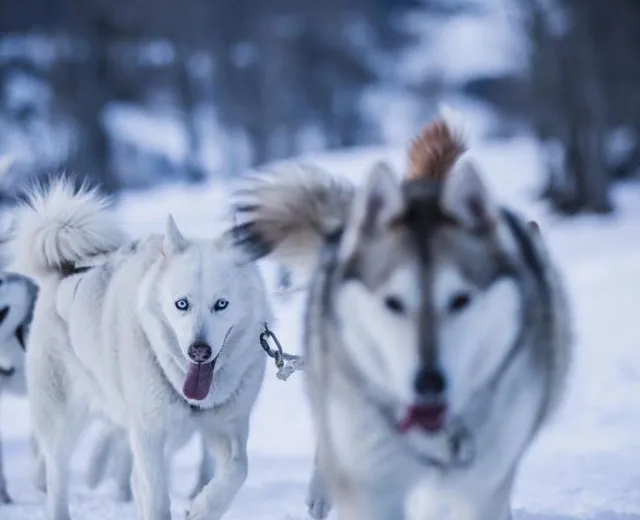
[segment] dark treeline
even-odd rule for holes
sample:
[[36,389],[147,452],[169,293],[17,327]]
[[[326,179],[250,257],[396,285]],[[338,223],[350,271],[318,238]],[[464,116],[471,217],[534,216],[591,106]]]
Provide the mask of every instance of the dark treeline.
[[514,0],[516,18],[529,42],[524,74],[507,77],[478,79],[465,87],[468,93],[488,100],[500,109],[503,114],[523,120],[534,132],[543,145],[547,182],[543,194],[558,211],[571,214],[581,211],[607,213],[613,209],[609,190],[614,181],[638,175],[640,168],[640,62],[640,2],[633,0]]
[[[0,30],[4,38],[0,75],[26,75],[51,93],[50,111],[36,103],[1,107],[14,124],[28,126],[31,118],[45,119],[51,128],[60,128],[56,145],[61,166],[93,176],[113,190],[128,176],[112,172],[124,166],[112,164],[118,158],[135,162],[139,159],[130,145],[111,142],[108,131],[109,105],[159,107],[171,112],[183,130],[186,152],[181,155],[180,175],[197,180],[206,175],[201,159],[205,140],[201,119],[213,112],[227,136],[243,136],[248,164],[233,164],[244,154],[231,139],[221,163],[231,171],[300,153],[306,147],[300,136],[315,135],[324,149],[376,142],[377,136],[358,100],[368,85],[389,80],[377,65],[413,40],[400,20],[414,9],[446,11],[439,3],[414,0],[351,0],[312,2],[293,0],[190,0],[186,2],[163,0],[2,0]],[[143,165],[161,174],[170,167],[158,157]],[[153,124],[139,130],[154,133]],[[138,136],[142,142],[154,136]],[[41,162],[49,169],[51,160]]]
[[[371,87],[411,93],[424,101],[426,117],[440,94],[438,78],[425,78],[421,84],[410,84],[393,71],[396,57],[429,37],[408,23],[415,14],[437,17],[454,16],[465,10],[482,9],[482,2],[471,0],[327,0],[322,2],[283,0],[1,0],[0,13],[0,152],[19,156],[11,171],[14,180],[62,169],[81,173],[115,191],[123,187],[146,186],[168,179],[199,180],[211,174],[234,175],[248,167],[318,149],[328,149],[379,143],[381,122],[361,100]],[[635,58],[640,47],[640,5],[634,0],[512,0],[518,32],[529,40],[528,53],[519,70],[516,66],[512,75],[474,79],[463,85],[447,85],[494,105],[504,121],[516,121],[516,127],[532,129],[544,145],[548,182],[544,194],[563,212],[611,210],[610,187],[614,179],[635,174],[640,156],[636,145],[640,122],[640,62]]]

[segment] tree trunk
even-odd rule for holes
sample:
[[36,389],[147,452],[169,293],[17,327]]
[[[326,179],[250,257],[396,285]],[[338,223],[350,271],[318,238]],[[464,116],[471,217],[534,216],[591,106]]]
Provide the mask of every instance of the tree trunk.
[[183,123],[187,133],[188,145],[188,149],[185,167],[187,178],[192,181],[202,181],[206,176],[200,161],[201,139],[196,118],[197,114],[198,102],[195,81],[190,70],[190,58],[189,53],[184,49],[181,50],[176,61],[177,72],[177,88],[181,103],[181,111],[183,118]]

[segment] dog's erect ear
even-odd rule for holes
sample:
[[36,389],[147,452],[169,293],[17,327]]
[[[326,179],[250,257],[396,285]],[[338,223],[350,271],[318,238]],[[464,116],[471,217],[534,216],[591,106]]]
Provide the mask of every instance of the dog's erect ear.
[[480,176],[476,167],[470,160],[466,159],[457,164],[445,179],[440,201],[441,209],[448,215],[466,227],[476,229],[491,229],[497,221],[498,212],[497,207]]
[[166,227],[163,245],[163,251],[165,255],[173,254],[181,251],[185,249],[187,245],[187,241],[180,232],[171,213],[168,217]]
[[354,202],[350,219],[343,238],[340,249],[340,255],[343,260],[349,258],[357,248],[361,240],[377,236],[384,231],[393,220],[401,215],[404,209],[404,201],[400,182],[388,164],[380,161],[374,166],[364,186],[357,191]]

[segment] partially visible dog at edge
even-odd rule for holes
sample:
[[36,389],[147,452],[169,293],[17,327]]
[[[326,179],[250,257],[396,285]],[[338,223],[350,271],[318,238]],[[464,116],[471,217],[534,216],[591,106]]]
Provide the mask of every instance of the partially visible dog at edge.
[[[5,393],[22,395],[25,393],[24,368],[24,351],[30,323],[38,291],[37,286],[30,278],[13,273],[4,271],[0,273],[0,400]],[[3,461],[1,442],[0,443],[0,504],[11,503],[10,497],[8,493]],[[3,427],[0,423],[0,434]]]
[[207,450],[215,459],[215,475],[191,502],[187,516],[189,520],[217,520],[225,513],[246,478],[249,417],[262,383],[266,361],[258,339],[265,325],[272,317],[261,276],[255,264],[245,262],[227,238],[194,240],[184,237],[170,217],[164,235],[153,235],[130,242],[107,203],[95,190],[74,187],[62,178],[47,188],[35,189],[16,213],[13,239],[9,242],[15,266],[36,280],[40,289],[30,330],[26,370],[35,452],[45,468],[47,520],[69,520],[69,464],[75,441],[90,417],[101,416],[120,433],[124,448],[131,451],[133,463],[132,486],[134,502],[141,520],[171,520],[165,453],[166,446],[183,442],[195,431],[201,433]]
[[317,519],[328,515],[332,499],[342,520],[396,520],[408,517],[408,496],[444,498],[466,518],[477,520],[507,520],[510,516],[510,497],[521,458],[539,430],[558,406],[570,360],[571,336],[565,291],[538,228],[511,209],[499,205],[482,178],[479,168],[469,157],[461,131],[441,117],[418,134],[409,151],[409,169],[403,182],[384,162],[375,165],[363,186],[358,188],[315,167],[292,163],[248,177],[236,195],[241,221],[233,230],[238,244],[255,260],[271,254],[284,263],[305,263],[314,267],[306,311],[305,341],[307,386],[318,442],[316,457],[319,467],[309,492],[310,511]]
[[[28,331],[38,291],[36,284],[30,278],[6,271],[0,271],[0,401],[3,394],[9,393],[23,396],[26,391],[24,372],[24,353]],[[0,424],[0,505],[12,502],[8,493],[3,460],[2,443],[2,424]],[[3,154],[0,158],[0,181],[4,181],[5,176],[9,173],[14,161],[13,156]],[[13,202],[13,197],[0,188],[0,205],[6,210]],[[4,268],[6,261],[4,247],[0,248],[0,262]],[[1,247],[6,237],[3,236],[0,242]]]

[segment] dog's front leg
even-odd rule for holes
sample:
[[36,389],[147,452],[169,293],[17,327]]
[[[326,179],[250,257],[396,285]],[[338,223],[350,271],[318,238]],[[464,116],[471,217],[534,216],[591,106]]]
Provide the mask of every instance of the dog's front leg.
[[11,499],[8,493],[6,485],[6,481],[4,471],[1,446],[0,447],[0,504],[11,504]]
[[340,487],[333,490],[336,509],[339,519],[352,520],[405,520],[405,495],[397,490],[386,489],[378,487],[363,486],[353,483],[343,483]]
[[229,507],[234,498],[246,479],[248,468],[247,454],[248,426],[248,420],[240,420],[234,424],[224,425],[224,428],[217,428],[210,419],[202,420],[201,426],[204,442],[212,452],[215,462],[215,476],[194,499],[187,515],[187,520],[219,520]]
[[165,436],[161,428],[153,429],[140,425],[135,425],[130,432],[131,447],[133,458],[133,473],[132,477],[133,483],[134,500],[142,520],[171,520],[170,503],[164,460],[164,452]]
[[115,469],[117,485],[117,500],[125,502],[129,502],[132,498],[131,478],[132,470],[132,455],[127,436],[122,434],[117,437],[114,447],[116,459],[116,469]]
[[215,472],[215,464],[211,455],[210,451],[205,443],[204,439],[201,440],[202,446],[201,444],[202,457],[199,469],[197,481],[190,495],[190,499],[194,499],[214,476]]
[[[0,504],[7,504],[11,502],[6,486],[6,482],[5,477],[2,451],[2,447],[1,428],[0,430]],[[1,391],[2,381],[0,381],[0,389]]]
[[512,520],[510,501],[513,484],[513,477],[511,474],[498,489],[483,489],[477,490],[471,493],[467,501],[463,502],[463,518],[470,520]]
[[329,515],[332,506],[331,501],[331,497],[324,477],[319,466],[318,454],[316,450],[314,461],[313,473],[308,488],[306,503],[310,516],[316,520],[323,520]]

